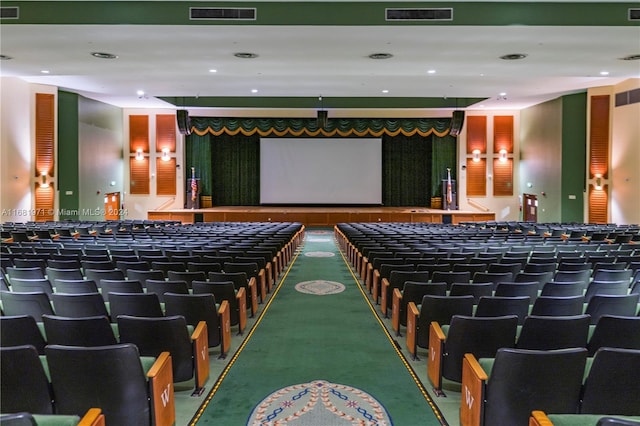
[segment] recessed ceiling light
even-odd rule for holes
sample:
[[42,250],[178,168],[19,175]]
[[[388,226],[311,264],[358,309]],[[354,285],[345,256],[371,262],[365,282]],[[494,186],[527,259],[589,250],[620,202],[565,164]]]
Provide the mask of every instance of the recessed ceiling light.
[[385,89],[384,90],[383,88],[382,93],[389,93],[389,90]]
[[13,59],[12,57],[5,55],[1,54],[3,55],[0,55],[0,60],[9,60]]
[[209,72],[212,73],[217,73],[217,70],[215,69],[209,69]]
[[258,91],[258,89],[253,89],[252,88],[251,93],[257,93]]
[[605,76],[609,75],[609,72],[607,71],[602,71],[601,70],[600,75]]
[[506,92],[502,92],[498,94],[501,96],[505,96],[508,94]]
[[523,59],[527,57],[527,54],[519,53],[511,53],[513,54],[508,54],[501,56],[500,55],[500,59],[507,60],[516,60]]
[[436,72],[436,70],[435,69],[431,69],[426,72],[429,74],[435,74]]
[[635,60],[640,60],[640,54],[632,54],[634,55],[629,55],[618,59],[628,61]]
[[142,90],[137,90],[136,94],[139,96],[144,96],[145,92]]
[[48,70],[41,70],[41,73],[44,74],[48,74],[51,72]]
[[392,57],[393,57],[393,55],[389,53],[374,53],[367,56],[371,59],[388,59]]
[[245,59],[250,59],[257,58],[258,56],[258,54],[247,52],[236,52],[238,53],[234,53],[234,56],[238,58]]
[[103,52],[91,52],[91,55],[97,58],[104,59],[117,59],[118,57],[117,55],[109,53]]

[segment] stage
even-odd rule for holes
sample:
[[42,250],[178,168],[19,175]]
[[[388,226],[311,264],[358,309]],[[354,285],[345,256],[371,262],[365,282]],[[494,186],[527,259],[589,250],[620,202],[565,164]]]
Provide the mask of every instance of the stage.
[[454,210],[443,210],[414,207],[309,207],[279,206],[275,207],[259,206],[252,207],[248,206],[226,207],[222,206],[197,209],[184,209],[154,210],[148,211],[148,219],[155,220],[177,220],[183,223],[208,222],[299,222],[308,227],[333,227],[336,223],[349,222],[371,222],[448,223],[457,224],[467,221],[490,221],[495,220],[495,213]]

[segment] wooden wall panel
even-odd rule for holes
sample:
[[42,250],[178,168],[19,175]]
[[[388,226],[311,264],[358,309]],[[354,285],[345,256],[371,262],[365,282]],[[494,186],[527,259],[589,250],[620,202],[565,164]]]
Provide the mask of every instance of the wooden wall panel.
[[588,223],[608,223],[608,185],[604,185],[601,190],[596,189],[594,185],[589,185],[589,204]]
[[160,158],[156,158],[156,191],[157,195],[176,195],[177,191],[176,186],[176,159],[172,158],[168,161],[164,161]]
[[38,222],[50,221],[54,221],[54,206],[55,192],[53,184],[49,184],[48,186],[41,186],[38,182],[35,185],[35,211],[34,220]]
[[469,116],[466,118],[467,122],[466,126],[467,128],[467,154],[471,154],[473,150],[479,149],[481,153],[486,153],[487,149],[487,116]]
[[160,115],[156,115],[156,152],[162,152],[162,148],[168,148],[170,152],[176,152],[176,114],[162,114]]
[[54,172],[55,150],[54,145],[55,123],[55,96],[51,94],[36,93],[35,110],[35,176],[40,176],[43,172],[52,177]]
[[590,178],[594,178],[596,174],[601,174],[606,180],[608,173],[609,149],[609,133],[610,95],[591,96],[590,127],[589,169],[590,174]]
[[486,161],[484,158],[477,162],[472,161],[472,159],[467,159],[466,168],[466,176],[467,196],[486,196]]
[[147,158],[140,160],[130,157],[130,194],[147,195],[150,193],[149,170],[149,159]]
[[498,159],[494,159],[493,166],[493,196],[513,196],[513,159],[508,158],[507,161],[501,161]]
[[514,147],[514,120],[513,116],[495,116],[493,120],[494,126],[494,153],[498,153],[501,149],[505,149],[509,153],[513,153]]
[[143,152],[148,153],[149,151],[149,117],[146,115],[129,115],[129,128],[130,150],[131,153],[135,153],[138,149],[142,149]]

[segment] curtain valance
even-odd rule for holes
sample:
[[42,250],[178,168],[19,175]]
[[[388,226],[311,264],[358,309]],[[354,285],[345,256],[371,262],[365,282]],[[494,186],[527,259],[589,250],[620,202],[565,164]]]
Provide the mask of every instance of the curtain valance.
[[217,136],[225,134],[250,136],[255,134],[264,137],[380,137],[384,135],[391,136],[412,136],[417,135],[425,137],[433,134],[439,137],[443,137],[449,133],[451,118],[384,119],[376,118],[344,118],[328,119],[325,128],[319,127],[318,119],[312,118],[243,118],[191,117],[192,132],[200,136],[211,134]]

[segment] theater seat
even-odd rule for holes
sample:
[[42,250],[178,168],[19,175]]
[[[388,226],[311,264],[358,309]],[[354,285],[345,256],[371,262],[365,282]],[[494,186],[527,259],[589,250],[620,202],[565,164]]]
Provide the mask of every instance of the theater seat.
[[28,412],[34,414],[53,414],[53,398],[48,379],[35,347],[28,345],[8,347],[0,347],[0,412],[8,413],[17,412]]

